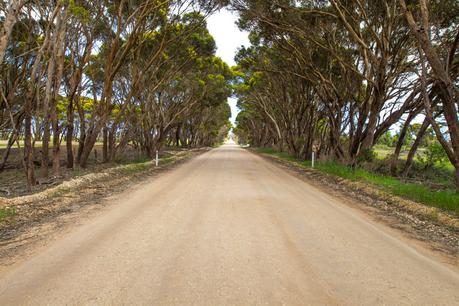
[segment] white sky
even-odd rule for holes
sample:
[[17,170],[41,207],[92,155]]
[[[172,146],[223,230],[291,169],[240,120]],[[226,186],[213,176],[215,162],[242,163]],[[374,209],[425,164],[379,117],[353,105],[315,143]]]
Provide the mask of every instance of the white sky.
[[[216,41],[217,47],[217,56],[221,57],[229,66],[235,66],[234,57],[238,48],[243,45],[248,46],[250,45],[247,32],[243,32],[239,30],[236,24],[235,24],[238,18],[235,14],[223,8],[222,10],[209,17],[207,21],[209,31]],[[234,124],[238,111],[236,106],[237,100],[230,97],[229,102],[232,112],[232,116],[231,120]]]

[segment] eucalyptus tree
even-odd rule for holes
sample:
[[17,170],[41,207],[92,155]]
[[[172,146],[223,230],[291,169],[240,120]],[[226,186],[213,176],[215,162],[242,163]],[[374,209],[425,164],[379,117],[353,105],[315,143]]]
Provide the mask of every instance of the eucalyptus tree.
[[[41,164],[40,176],[47,177],[50,163],[49,150],[52,142],[52,163],[54,176],[59,176],[61,163],[60,142],[65,138],[67,155],[66,166],[72,168],[75,162],[85,168],[96,141],[103,140],[103,161],[112,160],[128,146],[138,144],[143,135],[150,134],[152,142],[143,147],[151,152],[170,141],[172,131],[178,132],[178,124],[185,135],[191,127],[200,134],[194,138],[193,145],[208,144],[220,138],[228,129],[228,111],[226,100],[230,93],[229,86],[231,70],[215,57],[215,43],[206,28],[205,17],[226,1],[95,0],[35,1],[0,1],[0,47],[1,63],[0,136],[9,140],[0,165],[0,169],[4,168],[14,142],[24,153],[24,166],[29,187],[35,184],[35,164]],[[78,140],[78,153],[74,154],[73,140]],[[20,147],[19,139],[24,139],[24,148]],[[41,148],[34,146],[37,140],[41,141]],[[194,116],[195,123],[186,116]],[[196,130],[192,124],[201,125]],[[213,72],[218,78],[209,77]]]
[[200,85],[204,90],[204,94],[197,104],[187,110],[176,125],[176,140],[181,140],[182,143],[192,147],[205,146],[209,146],[213,144],[222,142],[231,128],[231,123],[228,121],[231,116],[231,111],[227,101],[228,97],[232,94],[231,82],[233,78],[233,72],[230,67],[219,58],[212,55],[203,57],[198,59],[196,69],[192,76]]
[[[449,159],[456,169],[456,184],[459,189],[459,122],[458,118],[459,94],[458,83],[459,79],[459,22],[457,18],[459,14],[459,3],[455,1],[429,1],[423,0],[408,2],[401,0],[399,2],[405,15],[407,23],[411,31],[412,36],[416,37],[421,65],[419,76],[421,82],[427,120],[435,131],[437,138],[446,152]],[[445,137],[435,118],[431,104],[431,99],[429,91],[438,90],[438,95],[447,125],[449,137]],[[428,86],[431,79],[432,86]]]
[[[416,1],[397,0],[385,1],[341,0],[319,1],[282,1],[231,0],[231,7],[240,13],[239,27],[251,32],[252,44],[250,57],[243,48],[237,60],[244,84],[239,91],[242,111],[238,121],[240,125],[236,130],[241,138],[260,144],[269,143],[282,147],[284,140],[287,145],[285,149],[299,156],[295,142],[285,137],[290,134],[298,142],[306,142],[314,134],[313,144],[319,152],[353,164],[365,158],[379,138],[393,128],[400,129],[400,136],[392,160],[392,173],[397,173],[395,160],[399,157],[407,130],[418,118],[426,117],[411,150],[405,173],[420,141],[429,126],[433,127],[452,164],[458,169],[457,73],[459,34],[457,17],[459,3],[453,0],[441,1],[420,0]],[[314,110],[315,116],[307,116],[294,107],[306,92],[305,105]],[[313,122],[306,132],[295,133],[299,128],[298,118],[292,117],[292,112]],[[447,123],[448,133],[438,123],[443,117]],[[247,82],[257,76],[259,86],[252,86],[258,82]],[[302,81],[313,89],[297,86]],[[244,67],[250,61],[251,66]]]
[[162,21],[164,13],[163,10],[168,8],[163,1],[150,0],[148,1],[114,1],[103,14],[107,26],[104,31],[107,35],[103,43],[107,52],[103,59],[103,79],[101,88],[97,95],[93,97],[95,106],[94,114],[88,124],[85,141],[84,141],[79,162],[82,167],[86,166],[90,154],[97,140],[99,134],[105,126],[115,105],[113,102],[113,83],[128,56],[133,52],[139,41],[143,37],[143,33],[154,30],[159,26]]
[[[406,80],[412,68],[407,62],[411,42],[408,33],[404,29],[403,16],[398,12],[396,1],[383,2],[377,1],[332,1],[328,4],[320,1],[313,1],[306,3],[296,3],[285,1],[264,2],[236,0],[232,4],[242,15],[240,24],[260,36],[265,44],[277,44],[294,56],[298,71],[284,71],[314,83],[321,89],[316,92],[329,110],[330,141],[334,142],[333,146],[337,156],[343,157],[345,153],[340,142],[339,133],[343,130],[350,130],[349,139],[349,154],[354,158],[361,150],[365,150],[373,146],[375,139],[413,106],[416,101],[400,103],[403,98],[414,87]],[[382,111],[392,113],[385,118],[384,124],[379,125]],[[345,76],[348,82],[343,82]]]
[[80,2],[79,5],[72,2],[69,9],[70,11],[66,36],[67,46],[66,50],[68,55],[65,60],[66,68],[63,72],[63,84],[67,106],[66,109],[66,122],[62,124],[66,130],[66,149],[67,153],[66,164],[67,168],[73,168],[75,159],[73,147],[73,141],[75,137],[75,108],[79,115],[80,128],[79,131],[80,155],[85,140],[86,124],[86,120],[81,101],[82,94],[87,92],[88,86],[88,82],[92,77],[84,73],[88,71],[91,60],[95,58],[92,54],[97,43],[103,36],[104,20],[102,19],[103,7],[96,2],[87,1],[89,2]]

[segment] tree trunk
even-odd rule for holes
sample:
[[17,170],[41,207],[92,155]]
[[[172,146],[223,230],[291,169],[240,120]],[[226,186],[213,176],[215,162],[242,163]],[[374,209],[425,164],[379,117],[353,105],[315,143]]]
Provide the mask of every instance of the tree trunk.
[[40,176],[43,177],[48,177],[49,171],[48,173],[49,159],[49,148],[50,132],[49,115],[48,113],[49,107],[46,101],[43,106],[43,108],[45,115],[44,114],[43,131],[42,143],[41,154],[41,161]]
[[57,31],[57,36],[55,49],[54,53],[56,62],[56,69],[53,87],[53,103],[52,116],[53,138],[53,172],[54,176],[60,176],[60,131],[58,114],[58,110],[57,106],[59,97],[59,93],[64,66],[65,37],[66,32],[67,12],[67,8],[65,5],[63,9],[59,15],[56,23]]
[[[80,129],[80,133],[79,144],[77,154],[77,160],[76,160],[78,165],[80,165],[81,157],[83,153],[85,140],[86,138],[86,132],[84,129]],[[84,124],[83,125],[84,127]]]
[[81,167],[84,168],[87,166],[88,159],[100,133],[107,123],[111,112],[111,108],[112,86],[112,80],[105,79],[104,90],[101,98],[99,102],[101,106],[97,111],[102,114],[101,115],[96,123],[93,118],[90,124],[88,132],[85,137],[85,141],[82,150],[79,162]]
[[106,127],[104,127],[102,131],[103,133],[103,148],[102,152],[103,156],[103,163],[107,163],[109,161],[108,150],[108,128]]
[[[108,149],[109,161],[114,161],[116,157],[118,149],[115,142],[116,135],[115,134],[115,130],[113,127],[108,133]],[[124,141],[123,138],[122,140],[120,143],[120,149],[123,150],[126,142],[127,145],[127,140]]]
[[181,130],[181,125],[180,123],[177,127],[175,135],[176,145],[178,147],[180,147],[180,140],[181,136],[180,138]]
[[[459,166],[459,123],[457,113],[456,103],[459,98],[459,92],[454,85],[453,80],[443,62],[437,49],[432,43],[429,33],[430,28],[428,6],[427,0],[419,0],[419,6],[408,6],[405,0],[398,0],[401,6],[405,15],[406,20],[411,30],[418,43],[422,69],[421,81],[423,90],[423,94],[426,106],[426,113],[439,141],[446,152],[449,159],[456,169],[456,178],[458,178]],[[442,102],[444,115],[448,127],[449,137],[449,141],[444,137],[442,132],[437,123],[433,120],[430,108],[430,100],[427,91],[427,77],[428,71],[424,57],[426,58],[431,68],[432,74],[440,89],[440,97]],[[415,17],[420,15],[421,25],[420,27],[415,19]],[[419,8],[419,15],[411,13],[414,8]],[[458,187],[459,187],[459,180],[455,180]]]
[[[43,42],[40,48],[36,54],[32,68],[30,74],[30,78],[28,82],[28,91],[27,96],[25,102],[24,111],[25,115],[24,122],[24,166],[26,173],[28,188],[30,191],[32,186],[36,184],[34,169],[34,161],[33,159],[34,155],[32,141],[32,118],[33,104],[35,100],[36,91],[38,75],[40,75],[42,59],[45,51],[49,43],[49,36],[47,33]],[[51,15],[54,16],[54,13]]]
[[17,138],[17,134],[14,130],[8,140],[7,146],[3,155],[1,164],[0,165],[0,172],[4,170],[7,161],[12,147]]
[[74,166],[74,162],[73,145],[72,140],[73,142],[74,124],[74,115],[73,102],[73,98],[69,100],[69,103],[67,107],[67,130],[66,139],[67,161],[67,168],[71,170]]
[[417,136],[415,141],[410,149],[406,162],[402,171],[402,176],[406,177],[411,167],[416,153],[418,148],[421,143],[424,136],[430,124],[428,118],[425,118],[419,131],[418,132]]
[[94,127],[90,128],[89,132],[85,137],[84,145],[82,149],[80,160],[80,165],[83,169],[87,167],[87,163],[92,150],[97,140],[98,135],[106,123],[106,119],[102,115],[101,117],[97,123],[94,123]]
[[[42,143],[41,170],[41,177],[48,177],[49,173],[48,169],[49,163],[49,151],[50,129],[50,121],[54,121],[55,106],[54,96],[53,92],[53,88],[55,83],[56,63],[56,49],[57,47],[59,34],[55,31],[52,36],[51,49],[51,53],[49,57],[46,79],[45,96],[43,106],[43,125],[44,127]],[[60,23],[60,15],[59,13],[56,27],[58,27]],[[53,123],[53,130],[54,128],[54,122]]]
[[371,105],[369,118],[367,127],[365,131],[365,136],[362,142],[361,149],[364,150],[371,149],[374,143],[374,138],[380,112],[380,107],[382,98],[381,93],[382,92],[380,88],[375,88],[376,93],[373,100]]
[[54,110],[52,126],[53,126],[53,164],[52,162],[53,168],[53,175],[55,176],[59,176],[60,174],[60,134],[59,123],[57,119],[57,117],[56,110]]
[[32,186],[36,184],[35,178],[33,158],[32,135],[32,129],[31,131],[32,123],[32,102],[26,102],[25,113],[24,136],[25,136],[24,141],[24,152],[25,168],[27,180],[28,190],[30,191]]
[[75,100],[77,106],[79,118],[79,128],[80,136],[78,140],[79,143],[78,148],[76,161],[79,166],[84,146],[84,145],[86,138],[86,124],[84,110],[81,104],[80,98],[79,100]]
[[408,129],[410,126],[411,122],[414,118],[415,117],[415,113],[411,112],[408,117],[400,133],[396,146],[394,153],[391,160],[390,167],[390,171],[392,176],[398,175],[397,174],[397,164],[406,136]]

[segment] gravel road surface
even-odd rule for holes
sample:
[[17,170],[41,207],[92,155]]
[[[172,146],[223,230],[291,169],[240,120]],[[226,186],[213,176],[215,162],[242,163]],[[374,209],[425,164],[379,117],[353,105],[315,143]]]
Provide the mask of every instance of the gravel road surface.
[[0,277],[0,305],[282,305],[459,305],[459,270],[415,241],[411,241],[396,230],[379,223],[372,217],[311,186],[265,160],[234,145],[226,145],[202,155],[175,169],[149,181],[111,201],[118,203],[84,224],[78,226],[29,258],[10,267]]

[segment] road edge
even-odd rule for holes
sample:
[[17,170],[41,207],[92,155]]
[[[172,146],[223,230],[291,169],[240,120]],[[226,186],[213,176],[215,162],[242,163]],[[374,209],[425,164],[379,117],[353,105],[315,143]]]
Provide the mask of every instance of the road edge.
[[458,220],[444,215],[437,215],[432,219],[432,209],[424,205],[395,196],[389,195],[367,184],[356,182],[333,176],[311,169],[302,167],[294,162],[282,159],[278,157],[261,153],[249,148],[244,148],[249,152],[266,160],[311,185],[329,194],[342,200],[348,205],[358,208],[384,224],[401,231],[409,237],[428,245],[430,249],[440,252],[449,257],[455,264],[459,263],[459,225]]
[[[148,180],[154,179],[194,159],[199,156],[212,150],[214,148],[199,148],[185,151],[163,161],[157,168],[151,160],[145,168],[131,168],[127,164],[105,170],[100,173],[90,174],[84,177],[76,178],[43,192],[27,196],[9,199],[2,198],[1,207],[12,208],[19,212],[4,222],[0,223],[0,272],[5,268],[29,257],[34,254],[39,247],[43,247],[80,222],[79,218],[84,222],[94,217],[105,209],[111,207],[109,198],[119,195],[139,185]],[[76,194],[74,188],[79,189]]]

